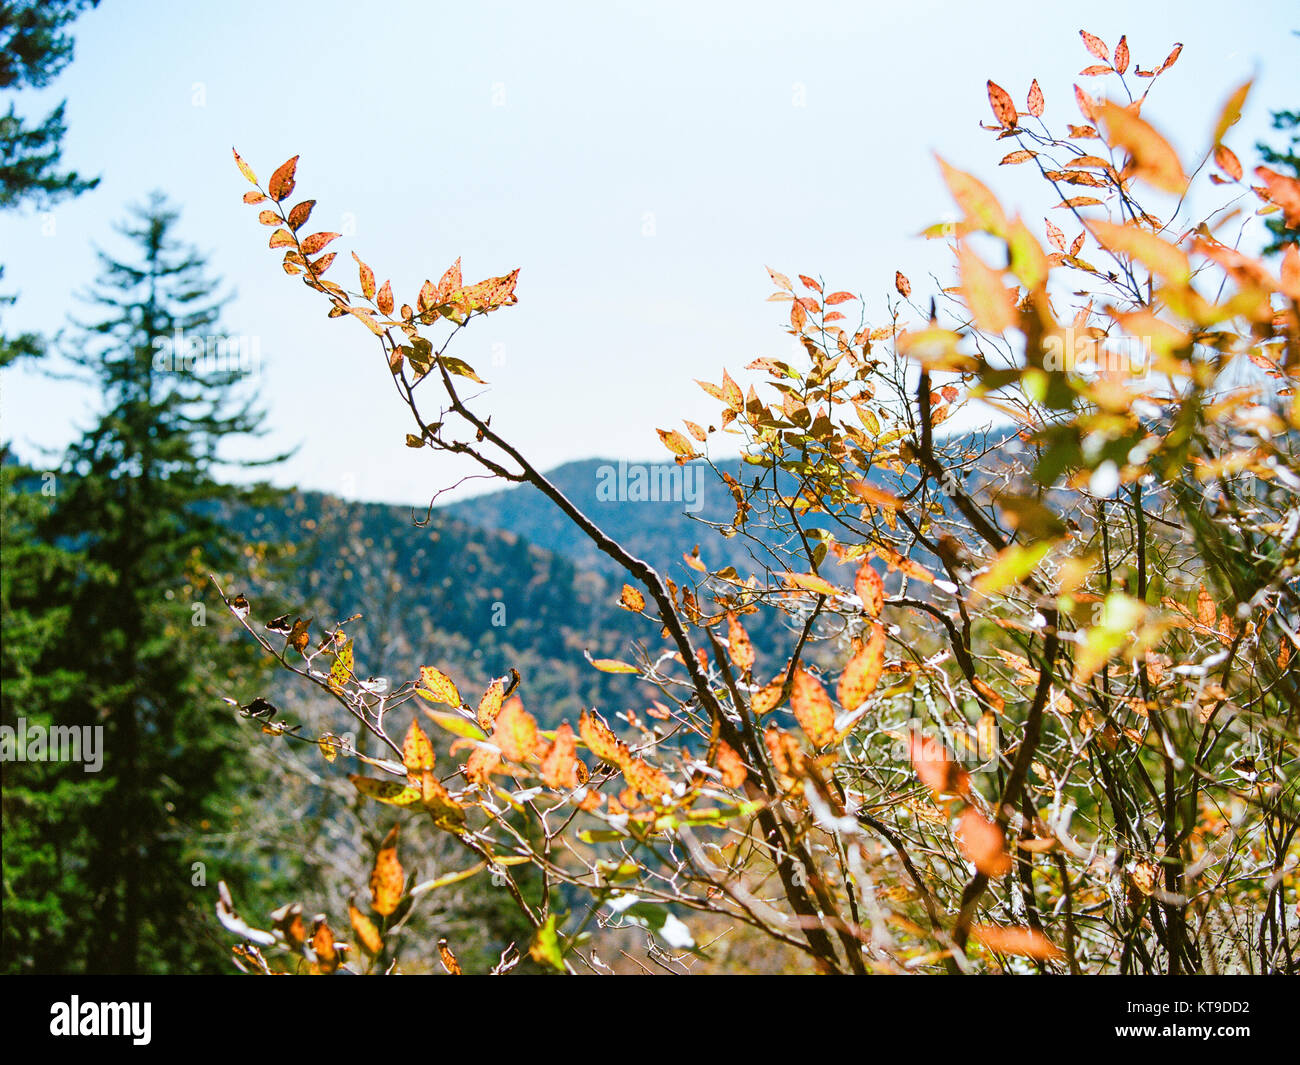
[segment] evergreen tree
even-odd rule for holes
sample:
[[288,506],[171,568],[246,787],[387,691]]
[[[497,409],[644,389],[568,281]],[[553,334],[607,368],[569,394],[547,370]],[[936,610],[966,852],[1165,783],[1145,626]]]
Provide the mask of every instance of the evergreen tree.
[[[229,803],[218,801],[230,782],[227,759],[235,725],[215,694],[248,662],[248,652],[205,627],[206,611],[221,602],[208,589],[207,572],[255,562],[257,549],[243,549],[224,523],[230,505],[271,501],[269,488],[237,488],[218,479],[224,468],[266,463],[226,462],[220,449],[230,438],[257,432],[260,416],[239,386],[248,368],[235,345],[216,344],[221,305],[199,255],[173,238],[177,214],[157,195],[119,230],[136,249],[130,260],[101,253],[101,277],[87,298],[100,316],[78,324],[67,357],[103,394],[106,410],[65,457],[51,508],[32,530],[39,543],[77,551],[78,567],[39,573],[11,595],[5,612],[58,603],[57,638],[27,645],[37,661],[22,663],[35,703],[44,689],[61,684],[53,710],[60,723],[103,726],[104,765],[89,785],[82,766],[22,763],[5,767],[6,906],[56,902],[63,908],[37,936],[11,935],[6,912],[6,966],[46,971],[190,971],[220,965],[213,940],[206,943],[199,930],[210,924],[212,893],[202,891],[194,862],[218,862],[222,854],[200,843],[231,826]],[[10,862],[11,817],[50,845],[40,861]],[[6,659],[5,723],[27,710],[10,700]],[[224,866],[215,874],[239,881]]]
[[[1256,147],[1264,161],[1273,168],[1283,168],[1282,172],[1300,178],[1300,110],[1279,110],[1271,113],[1273,129],[1283,133],[1290,131],[1286,145],[1276,148],[1261,141]],[[1295,242],[1295,231],[1287,229],[1283,215],[1277,214],[1266,220],[1266,224],[1273,237],[1263,254],[1271,254],[1281,251],[1287,244]],[[1300,31],[1293,31],[1293,36],[1300,37]]]
[[[0,115],[0,210],[13,210],[27,204],[41,209],[96,186],[98,178],[84,179],[74,171],[60,171],[62,140],[66,131],[65,102],[61,103],[38,124],[32,125],[19,115],[12,100],[6,113]],[[72,58],[73,42],[65,28],[84,8],[98,4],[95,0],[0,0],[0,91],[46,87]],[[0,367],[22,356],[38,356],[45,350],[40,336],[27,332],[9,339],[0,333]],[[14,303],[14,295],[0,295],[0,310]]]

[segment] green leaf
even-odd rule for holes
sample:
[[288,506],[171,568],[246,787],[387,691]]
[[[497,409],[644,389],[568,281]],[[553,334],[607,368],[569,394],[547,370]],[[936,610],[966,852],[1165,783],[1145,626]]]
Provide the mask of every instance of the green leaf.
[[536,930],[529,951],[531,957],[540,964],[547,965],[562,973],[565,971],[560,939],[556,927],[556,919],[554,914],[549,914],[542,926]]
[[[479,741],[487,740],[487,735],[476,723],[458,714],[426,709],[424,713],[443,729],[455,735],[472,740]],[[416,693],[431,702],[442,703],[433,693],[417,688]]]
[[350,774],[349,779],[361,794],[386,804],[402,807],[418,804],[422,799],[421,789],[393,781],[387,781]]

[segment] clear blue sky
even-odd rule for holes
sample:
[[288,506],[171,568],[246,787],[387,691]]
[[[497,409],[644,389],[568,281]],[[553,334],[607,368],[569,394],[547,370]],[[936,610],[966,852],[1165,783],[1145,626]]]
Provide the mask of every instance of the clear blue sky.
[[[691,382],[789,349],[763,267],[823,275],[831,286],[866,293],[869,313],[879,317],[896,268],[917,280],[947,268],[945,250],[914,235],[949,211],[932,151],[1016,194],[1019,177],[995,167],[1002,148],[976,126],[989,118],[984,81],[992,76],[1022,104],[1031,77],[1041,80],[1051,120],[1078,121],[1070,86],[1089,59],[1077,34],[1084,27],[1112,44],[1126,32],[1137,63],[1157,65],[1177,39],[1186,47],[1143,111],[1185,152],[1203,149],[1219,105],[1237,83],[1258,75],[1246,116],[1229,141],[1249,167],[1271,110],[1300,105],[1300,10],[1292,3],[989,3],[606,2],[581,4],[107,1],[76,22],[77,58],[50,90],[17,97],[29,116],[68,98],[67,164],[104,176],[99,189],[57,208],[52,237],[35,214],[0,218],[4,289],[22,291],[5,327],[55,330],[94,271],[91,242],[115,248],[111,225],[128,203],[159,187],[183,206],[181,234],[209,254],[213,268],[237,293],[226,328],[258,339],[264,363],[258,384],[273,432],[257,449],[303,446],[275,479],[370,500],[421,502],[459,472],[444,459],[404,449],[405,414],[361,326],[325,320],[321,299],[281,273],[229,154],[234,144],[264,179],[286,157],[300,152],[299,191],[316,199],[319,228],[356,227],[334,269],[354,283],[348,251],[354,248],[407,299],[460,255],[470,280],[522,267],[518,305],[474,325],[458,350],[493,386],[482,407],[543,466],[595,455],[662,457],[654,427],[708,420],[716,405]],[[63,447],[86,421],[97,397],[20,368],[5,372],[0,433],[30,457],[36,445]]]

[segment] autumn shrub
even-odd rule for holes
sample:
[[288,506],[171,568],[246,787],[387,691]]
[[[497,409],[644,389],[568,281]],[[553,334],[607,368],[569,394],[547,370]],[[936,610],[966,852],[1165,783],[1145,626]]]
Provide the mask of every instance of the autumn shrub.
[[[368,332],[411,417],[406,446],[467,457],[500,482],[531,485],[626,575],[620,605],[645,619],[645,641],[620,660],[592,660],[592,668],[642,677],[644,704],[543,726],[527,708],[529,678],[512,671],[481,692],[461,692],[455,662],[437,662],[381,691],[354,659],[346,623],[314,633],[300,617],[263,618],[248,600],[223,591],[234,615],[271,658],[336,699],[343,727],[370,734],[369,755],[275,717],[269,704],[242,707],[269,735],[313,743],[373,804],[376,825],[393,824],[376,851],[364,909],[351,907],[351,947],[338,914],[263,931],[221,904],[240,966],[251,971],[427,968],[430,958],[402,958],[399,930],[423,896],[474,875],[491,882],[532,930],[526,942],[501,944],[500,972],[524,957],[560,972],[607,971],[609,936],[632,930],[648,944],[647,969],[696,970],[763,963],[827,973],[1023,971],[1085,973],[1296,972],[1298,564],[1300,560],[1300,396],[1300,253],[1293,241],[1276,261],[1241,250],[1255,213],[1300,228],[1300,183],[1259,166],[1252,186],[1229,141],[1250,85],[1230,93],[1202,156],[1185,164],[1145,112],[1153,90],[1181,49],[1147,70],[1085,32],[1090,61],[1072,101],[1047,101],[1035,80],[1022,107],[990,80],[988,132],[1006,165],[1037,172],[1039,198],[1012,214],[984,181],[939,159],[959,217],[925,232],[953,249],[955,283],[922,297],[899,271],[883,319],[867,320],[858,296],[811,276],[770,273],[798,358],[758,360],[701,386],[718,404],[716,423],[659,431],[677,462],[709,458],[736,505],[720,536],[747,540],[753,567],[710,569],[708,544],[686,555],[690,585],[664,578],[573,505],[481,409],[479,375],[450,349],[472,320],[515,303],[518,271],[465,285],[459,262],[404,304],[360,257],[353,286],[329,279],[337,233],[306,233],[314,200],[294,202],[297,156],[262,184],[235,155],[284,269]],[[401,866],[401,840],[415,833],[446,833],[465,859],[454,871],[416,884]],[[791,635],[780,660],[759,660],[746,629],[778,617]],[[1189,173],[1210,211],[1189,218]],[[716,458],[740,451],[742,472]],[[449,942],[442,965],[460,971]]]

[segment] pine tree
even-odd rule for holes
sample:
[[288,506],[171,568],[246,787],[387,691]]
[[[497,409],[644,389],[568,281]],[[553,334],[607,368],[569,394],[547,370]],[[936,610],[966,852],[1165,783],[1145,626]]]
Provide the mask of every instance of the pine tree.
[[[38,971],[192,971],[221,963],[197,931],[210,923],[212,894],[198,889],[195,862],[212,863],[221,853],[200,843],[200,837],[217,837],[232,821],[222,797],[234,724],[216,693],[248,659],[246,650],[220,640],[205,613],[220,602],[208,589],[207,572],[256,562],[257,548],[243,548],[223,522],[230,505],[271,501],[270,489],[234,487],[218,478],[230,468],[266,464],[224,462],[221,447],[232,438],[257,433],[260,415],[240,384],[250,367],[235,344],[216,343],[222,302],[200,256],[173,238],[178,215],[157,195],[119,228],[136,252],[129,260],[100,252],[101,276],[87,298],[99,317],[77,327],[66,354],[77,372],[97,384],[106,410],[68,453],[58,475],[53,507],[34,529],[39,542],[78,551],[78,570],[41,575],[13,605],[56,603],[66,610],[57,639],[45,645],[31,675],[75,678],[60,694],[56,712],[65,723],[102,725],[105,762],[89,785],[81,766],[11,765],[6,772],[6,895],[21,900],[57,898],[65,909],[37,941],[26,943],[20,964]],[[26,788],[23,816],[53,847],[54,865],[10,883],[10,783]],[[18,711],[6,694],[6,721]]]
[[[12,101],[6,114],[0,115],[0,210],[15,210],[27,204],[41,209],[95,187],[99,178],[84,179],[74,171],[60,171],[62,140],[66,130],[65,103],[61,103],[38,124],[32,125],[19,115]],[[84,8],[97,4],[81,0],[0,0],[0,89],[45,88],[72,58],[73,42],[65,28]],[[40,356],[45,349],[41,338],[31,332],[8,338],[0,333],[0,367],[24,356]],[[0,295],[0,310],[14,303],[15,295]]]

